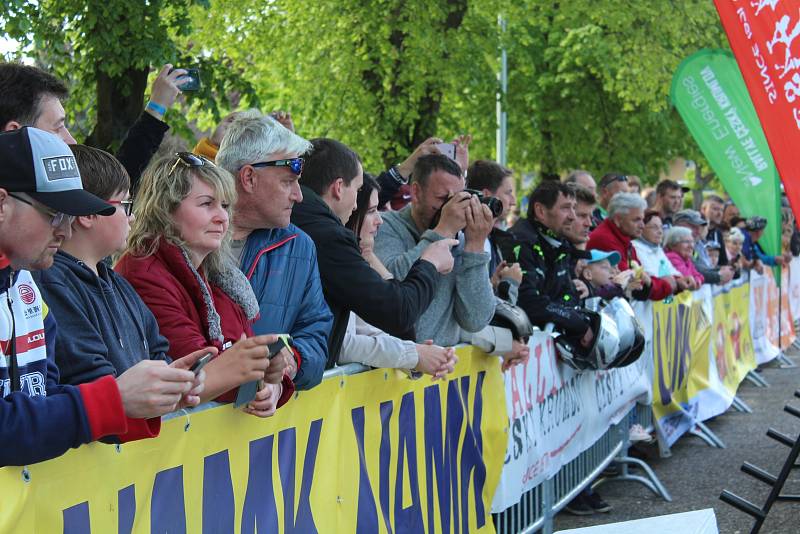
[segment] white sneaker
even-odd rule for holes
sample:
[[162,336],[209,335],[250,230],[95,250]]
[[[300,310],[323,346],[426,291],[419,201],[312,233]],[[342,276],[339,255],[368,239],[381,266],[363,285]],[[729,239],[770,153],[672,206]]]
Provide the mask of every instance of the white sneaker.
[[652,436],[646,431],[642,425],[638,424],[633,424],[629,430],[629,441],[632,442],[648,441],[652,441]]

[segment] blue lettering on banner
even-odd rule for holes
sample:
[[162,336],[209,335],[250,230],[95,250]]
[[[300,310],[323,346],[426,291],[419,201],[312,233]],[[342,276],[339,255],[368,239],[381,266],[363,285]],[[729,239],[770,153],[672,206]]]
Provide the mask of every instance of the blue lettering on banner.
[[[466,416],[466,431],[462,445],[461,458],[461,504],[462,532],[469,532],[468,521],[469,515],[468,502],[469,480],[473,479],[473,490],[477,527],[482,528],[486,522],[486,514],[483,501],[481,497],[486,480],[486,468],[483,457],[481,425],[483,404],[482,399],[482,388],[485,375],[485,371],[480,371],[476,379],[475,396],[472,417]],[[470,376],[465,376],[460,378],[461,390],[465,407],[469,394]]]
[[183,480],[183,466],[178,466],[157,473],[154,483],[151,501],[151,522],[150,529],[151,533],[186,534],[186,521]]
[[[413,392],[408,392],[402,396],[399,417],[399,433],[398,456],[395,485],[395,525],[397,533],[405,532],[412,533],[424,532],[418,480],[418,471],[416,449],[416,418]],[[405,464],[407,459],[408,465],[408,473],[411,496],[411,505],[407,508],[403,508],[404,494],[403,487],[406,473]]]
[[278,435],[278,460],[284,505],[284,532],[288,534],[308,534],[318,532],[315,525],[310,505],[310,495],[320,438],[322,419],[317,419],[311,423],[310,431],[303,465],[299,501],[296,515],[294,508],[295,469],[296,459],[296,429],[292,428],[281,431]]
[[130,534],[133,530],[136,506],[135,489],[135,485],[132,484],[118,491],[118,534]]
[[272,462],[274,435],[250,441],[250,451],[248,481],[243,508],[241,523],[241,534],[255,534],[257,528],[259,532],[278,532],[278,521],[276,504],[272,484]]
[[83,502],[66,509],[62,511],[63,523],[63,534],[87,534],[91,533],[88,501]]
[[228,451],[224,450],[218,453],[205,457],[204,462],[202,518],[202,528],[203,534],[213,534],[232,533],[234,529],[234,498]]
[[390,400],[380,404],[381,424],[381,440],[379,454],[379,462],[380,466],[379,475],[379,495],[383,517],[387,530],[388,534],[392,534],[392,530],[389,517],[390,512],[389,505],[389,466],[391,455],[391,442],[389,436],[389,425],[393,411],[393,404]]
[[[430,529],[434,523],[434,469],[439,505],[439,514],[442,532],[450,532],[451,506],[452,500],[452,514],[457,514],[458,506],[458,479],[457,464],[459,436],[463,418],[463,407],[457,394],[456,381],[450,381],[448,385],[445,437],[442,445],[442,426],[440,391],[438,386],[429,386],[424,390],[425,425],[425,454],[427,479],[428,525]],[[457,520],[454,525],[457,532]]]
[[366,465],[364,440],[365,438],[365,420],[364,407],[352,409],[351,418],[356,438],[359,458],[359,483],[357,516],[356,529],[357,534],[377,532],[378,528],[377,510],[375,505],[374,494],[370,483]]

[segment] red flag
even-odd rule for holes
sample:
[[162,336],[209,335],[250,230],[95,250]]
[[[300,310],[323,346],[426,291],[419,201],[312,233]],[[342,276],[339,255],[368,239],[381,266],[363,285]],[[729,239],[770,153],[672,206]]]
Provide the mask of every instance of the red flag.
[[800,214],[800,160],[797,156],[800,149],[800,3],[795,0],[714,0],[717,10],[762,126],[779,174],[795,214]]

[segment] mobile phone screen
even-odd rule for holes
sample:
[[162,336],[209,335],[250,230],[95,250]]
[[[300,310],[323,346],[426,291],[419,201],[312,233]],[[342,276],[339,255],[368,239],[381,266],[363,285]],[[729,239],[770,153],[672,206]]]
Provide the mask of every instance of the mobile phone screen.
[[453,160],[455,160],[456,154],[456,146],[452,143],[441,143],[435,145],[439,152]]

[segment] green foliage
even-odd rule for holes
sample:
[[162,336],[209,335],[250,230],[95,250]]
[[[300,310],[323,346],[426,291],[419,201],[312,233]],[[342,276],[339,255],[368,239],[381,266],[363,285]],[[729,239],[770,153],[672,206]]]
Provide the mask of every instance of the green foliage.
[[[115,75],[167,61],[200,67],[204,90],[184,100],[182,109],[171,111],[167,121],[183,135],[212,128],[227,111],[249,107],[290,110],[300,133],[307,137],[327,136],[340,139],[360,152],[368,169],[377,170],[402,159],[420,142],[433,134],[448,140],[460,133],[473,133],[472,159],[494,157],[500,46],[508,50],[509,88],[503,103],[508,116],[509,165],[521,171],[555,174],[582,167],[598,175],[614,170],[638,175],[652,183],[668,161],[681,155],[707,166],[668,99],[671,78],[679,62],[699,48],[726,46],[713,4],[707,0],[672,0],[668,2],[631,2],[627,0],[573,0],[564,3],[541,0],[345,0],[330,3],[311,0],[149,0],[141,3],[121,0],[45,0],[35,5],[16,0],[3,0],[6,35],[24,42],[32,40],[39,62],[72,82],[73,96],[67,104],[70,115],[91,132],[97,71]],[[508,23],[501,32],[497,14]]]

